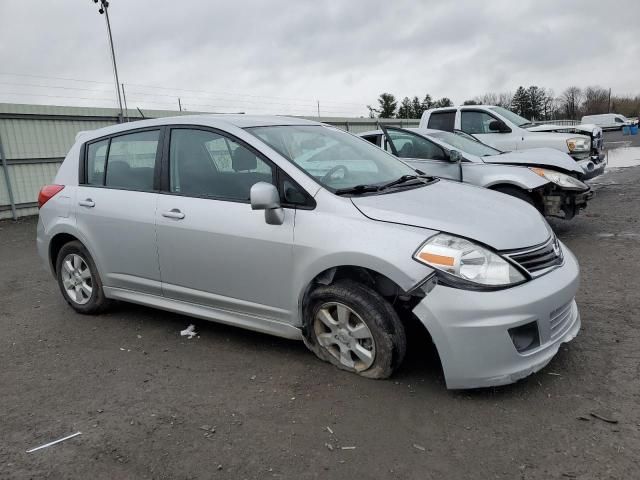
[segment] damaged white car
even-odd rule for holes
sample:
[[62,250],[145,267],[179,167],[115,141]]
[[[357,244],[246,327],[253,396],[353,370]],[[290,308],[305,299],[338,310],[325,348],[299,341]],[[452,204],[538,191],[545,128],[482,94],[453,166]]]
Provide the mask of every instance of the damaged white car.
[[395,155],[423,174],[468,183],[501,192],[521,199],[532,205],[544,215],[569,220],[585,207],[594,193],[590,187],[578,179],[584,173],[571,157],[554,149],[546,148],[504,152],[484,144],[473,137],[460,131],[454,133],[436,130],[403,129],[395,127],[384,127],[380,130],[361,133],[362,137]]

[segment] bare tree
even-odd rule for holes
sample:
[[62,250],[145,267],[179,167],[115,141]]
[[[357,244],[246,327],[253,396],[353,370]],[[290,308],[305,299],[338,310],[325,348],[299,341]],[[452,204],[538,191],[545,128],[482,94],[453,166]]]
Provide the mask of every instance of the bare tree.
[[495,104],[504,108],[508,108],[511,106],[512,102],[513,96],[512,92],[503,92],[498,94],[496,103]]
[[585,89],[584,94],[583,113],[586,115],[607,113],[609,109],[609,92],[607,89],[595,86],[590,86]]
[[559,99],[560,101],[561,109],[566,116],[571,119],[577,119],[579,115],[583,96],[582,90],[578,87],[572,86],[565,90]]

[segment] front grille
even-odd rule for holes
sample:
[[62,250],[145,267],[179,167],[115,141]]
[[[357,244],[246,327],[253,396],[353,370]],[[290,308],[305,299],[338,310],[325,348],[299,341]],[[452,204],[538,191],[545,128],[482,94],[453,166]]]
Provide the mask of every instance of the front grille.
[[565,329],[570,322],[572,318],[572,301],[566,305],[555,310],[550,314],[550,333],[552,340],[558,336],[563,333]]
[[525,249],[501,252],[506,256],[526,270],[531,276],[536,277],[546,273],[563,263],[563,252],[557,239],[554,234],[550,239],[543,244]]

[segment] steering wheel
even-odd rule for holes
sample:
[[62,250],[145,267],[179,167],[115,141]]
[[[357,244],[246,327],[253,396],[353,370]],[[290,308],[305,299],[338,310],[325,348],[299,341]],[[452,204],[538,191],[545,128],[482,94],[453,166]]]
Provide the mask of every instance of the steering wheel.
[[321,179],[322,183],[323,182],[330,179],[335,173],[341,170],[344,172],[343,178],[347,178],[349,171],[345,165],[339,165],[332,167]]

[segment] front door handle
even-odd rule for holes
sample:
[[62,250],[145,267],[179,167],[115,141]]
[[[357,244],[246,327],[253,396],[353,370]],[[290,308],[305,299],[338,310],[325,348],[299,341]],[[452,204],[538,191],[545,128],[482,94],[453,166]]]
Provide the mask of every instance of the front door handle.
[[178,209],[173,209],[168,211],[162,212],[162,216],[167,218],[176,219],[180,220],[185,218],[185,214],[183,213]]
[[92,199],[88,198],[84,200],[81,200],[77,203],[81,206],[92,208],[95,206],[95,202]]

